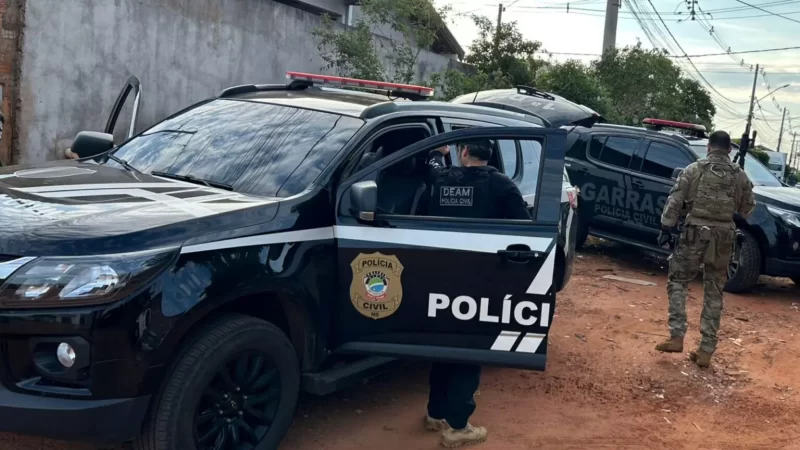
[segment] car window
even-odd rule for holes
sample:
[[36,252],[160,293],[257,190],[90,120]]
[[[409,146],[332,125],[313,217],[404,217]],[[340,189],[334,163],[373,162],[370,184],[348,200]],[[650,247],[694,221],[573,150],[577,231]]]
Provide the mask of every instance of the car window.
[[[273,197],[287,197],[299,193],[310,185],[352,137],[363,124],[361,119],[323,112],[264,103],[225,99],[218,99],[198,106],[164,121],[121,146],[114,155],[142,172],[160,171],[180,175],[189,175],[206,180],[231,185],[236,192]],[[109,165],[119,165],[110,160]]]
[[589,147],[589,156],[595,159],[600,159],[600,154],[607,138],[606,136],[592,136]]
[[693,162],[682,150],[676,147],[659,142],[652,141],[649,145],[644,157],[641,171],[649,175],[670,179],[675,168],[684,168]]
[[607,140],[600,154],[600,161],[612,165],[623,168],[627,168],[638,145],[638,139],[610,136]]
[[[784,185],[776,178],[774,174],[767,169],[759,160],[748,153],[745,159],[745,172],[752,183],[756,186],[772,186],[779,187]],[[706,144],[701,144],[697,145],[692,145],[691,148],[698,158],[702,159],[707,157],[707,148]],[[730,154],[730,157],[733,158],[737,152],[735,148]]]
[[535,194],[538,182],[542,146],[539,141],[531,140],[519,141],[523,160],[522,173],[522,178],[519,183],[519,189],[523,195]]
[[497,143],[500,149],[502,160],[504,173],[514,179],[517,172],[518,160],[516,142],[509,140],[501,140]]

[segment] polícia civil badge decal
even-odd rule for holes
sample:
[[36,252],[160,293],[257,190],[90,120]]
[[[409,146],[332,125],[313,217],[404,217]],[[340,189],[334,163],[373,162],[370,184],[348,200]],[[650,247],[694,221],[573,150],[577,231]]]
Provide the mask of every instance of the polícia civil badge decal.
[[402,300],[402,289],[401,276],[404,268],[395,255],[384,255],[380,253],[365,254],[361,253],[351,263],[353,277],[350,288],[350,296],[352,304],[358,312],[365,316],[376,320],[388,317],[395,313],[399,307]]

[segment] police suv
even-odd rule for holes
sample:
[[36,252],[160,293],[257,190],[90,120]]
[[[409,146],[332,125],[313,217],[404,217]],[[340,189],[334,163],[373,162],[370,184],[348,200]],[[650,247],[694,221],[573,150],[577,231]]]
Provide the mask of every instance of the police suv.
[[[530,114],[548,126],[574,125],[567,139],[568,148],[565,165],[572,182],[580,187],[577,245],[579,249],[590,234],[612,241],[626,243],[659,253],[667,252],[655,244],[660,228],[660,217],[671,189],[681,170],[706,154],[705,126],[655,119],[646,119],[642,122],[650,129],[606,124],[590,108],[575,104],[561,97],[524,86],[513,89],[491,90],[468,94],[452,100],[457,103],[472,104]],[[736,259],[729,266],[726,290],[733,292],[748,290],[756,285],[761,274],[791,278],[796,284],[800,284],[800,196],[798,190],[786,186],[755,158],[747,154],[744,170],[755,187],[757,208],[747,221],[737,217],[736,224],[743,237],[737,243]]]
[[[433,93],[429,88],[289,72],[289,85],[240,85],[182,111],[116,147],[112,137],[123,103],[135,92],[133,121],[139,104],[139,83],[133,77],[120,95],[104,133],[81,132],[71,148],[82,160],[0,168],[0,430],[99,441],[134,441],[138,449],[275,449],[291,422],[299,390],[323,395],[376,371],[397,356],[544,370],[557,290],[567,282],[574,254],[575,227],[561,225],[564,214],[571,219],[577,197],[563,188],[566,130],[543,127],[528,116],[499,110],[428,101],[388,101],[396,96],[423,100]],[[493,141],[498,149],[490,164],[517,180],[529,204],[533,221],[463,219],[420,215],[417,208],[432,196],[423,176],[430,151],[476,139]],[[329,87],[325,84],[387,91],[388,96]]]

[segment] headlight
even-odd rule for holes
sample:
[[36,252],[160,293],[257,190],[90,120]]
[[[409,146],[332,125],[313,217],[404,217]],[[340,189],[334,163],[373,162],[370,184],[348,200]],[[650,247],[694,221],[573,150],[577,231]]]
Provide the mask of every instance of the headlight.
[[0,307],[9,308],[38,308],[87,305],[113,302],[131,294],[168,266],[174,260],[178,249],[160,249],[151,251],[124,254],[78,257],[44,257],[35,259],[14,272],[0,289]]
[[785,224],[795,227],[800,228],[800,214],[790,211],[771,206],[767,206],[767,209],[774,215],[782,219]]

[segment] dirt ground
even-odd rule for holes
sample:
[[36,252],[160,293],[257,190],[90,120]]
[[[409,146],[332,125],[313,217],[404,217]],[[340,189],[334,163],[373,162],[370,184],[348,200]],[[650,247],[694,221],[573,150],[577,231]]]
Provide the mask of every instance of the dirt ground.
[[[557,297],[556,315],[550,335],[547,372],[489,368],[485,369],[473,423],[489,428],[489,442],[477,448],[500,450],[668,449],[673,450],[800,449],[800,335],[800,289],[787,280],[763,277],[757,290],[747,295],[726,294],[719,348],[710,369],[700,370],[687,359],[687,354],[665,355],[655,352],[654,345],[668,334],[666,320],[665,261],[631,248],[596,242],[579,255],[570,285]],[[438,448],[437,435],[422,431],[421,422],[426,403],[427,375],[425,364],[409,364],[387,375],[325,398],[303,396],[293,427],[280,450],[343,450],[356,449],[407,450]],[[94,450],[93,446],[0,434],[0,450]],[[703,291],[699,280],[693,284],[688,302],[689,328],[687,353],[699,343],[698,324]],[[641,286],[602,278],[610,274],[653,282],[657,286]]]

